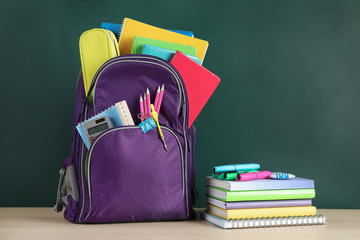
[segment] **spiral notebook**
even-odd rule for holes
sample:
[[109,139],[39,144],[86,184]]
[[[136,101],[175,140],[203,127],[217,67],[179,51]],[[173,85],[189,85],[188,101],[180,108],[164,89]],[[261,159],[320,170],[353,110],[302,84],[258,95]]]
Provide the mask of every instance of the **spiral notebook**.
[[317,225],[326,224],[326,217],[322,215],[309,216],[293,217],[264,218],[240,219],[226,220],[222,218],[207,212],[202,212],[201,216],[205,220],[219,227],[226,229],[233,229],[256,228],[270,227],[293,226]]
[[200,39],[187,36],[150,25],[128,18],[124,18],[120,35],[119,39],[120,55],[125,55],[131,53],[133,41],[135,36],[137,36],[159,40],[164,41],[193,46],[197,51],[196,55],[203,63],[208,46],[208,42]]

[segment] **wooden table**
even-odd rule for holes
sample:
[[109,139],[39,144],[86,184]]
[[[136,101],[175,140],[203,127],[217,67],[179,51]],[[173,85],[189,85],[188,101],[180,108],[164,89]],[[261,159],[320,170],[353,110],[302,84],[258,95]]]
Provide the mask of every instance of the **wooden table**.
[[56,214],[52,208],[0,208],[0,240],[29,240],[33,239],[40,240],[69,240],[74,239],[79,240],[83,239],[90,240],[94,239],[99,240],[123,239],[130,240],[138,239],[145,240],[153,239],[158,240],[164,239],[169,240],[188,240],[192,239],[201,240],[208,240],[212,239],[221,240],[234,239],[241,240],[245,239],[250,240],[286,239],[287,240],[304,239],[308,240],[315,239],[339,240],[360,239],[360,210],[330,210],[321,209],[317,212],[327,217],[327,225],[267,228],[247,229],[240,229],[224,230],[203,220],[162,222],[134,223],[98,224],[74,224],[69,222],[63,218],[62,213]]

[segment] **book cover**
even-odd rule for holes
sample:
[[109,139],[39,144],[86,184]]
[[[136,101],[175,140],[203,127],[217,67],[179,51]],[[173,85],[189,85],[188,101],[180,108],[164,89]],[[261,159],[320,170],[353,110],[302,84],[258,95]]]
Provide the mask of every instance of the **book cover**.
[[126,17],[123,21],[123,26],[120,35],[119,40],[120,54],[123,55],[130,54],[131,52],[133,41],[135,36],[150,38],[158,40],[176,43],[193,46],[197,51],[196,55],[203,63],[208,46],[208,42],[200,39],[187,36],[160,28],[134,20]]
[[193,46],[169,42],[153,39],[136,36],[135,35],[132,47],[131,54],[141,54],[143,49],[143,47],[145,44],[163,48],[171,50],[175,52],[176,51],[180,51],[186,54],[195,55],[196,55],[196,48],[192,47]]
[[315,189],[294,189],[274,190],[270,190],[236,191],[229,191],[214,187],[208,186],[207,190],[207,194],[212,197],[225,201],[249,201],[272,200],[277,200],[300,199],[311,199],[315,197]]
[[[150,45],[144,43],[141,54],[145,54],[155,56],[163,59],[170,62],[175,53],[176,52],[168,49],[167,49]],[[200,60],[197,56],[195,56],[183,53],[185,54],[185,55],[197,63],[201,65],[202,64]]]
[[290,207],[268,208],[262,208],[256,209],[258,208],[248,209],[235,209],[225,210],[212,205],[208,205],[207,210],[213,214],[228,220],[231,219],[261,218],[280,217],[310,216],[316,215],[316,207],[312,206]]
[[261,208],[282,207],[286,207],[307,206],[311,206],[312,204],[312,200],[310,199],[287,200],[279,200],[257,201],[248,201],[232,202],[228,202],[217,199],[210,197],[208,197],[208,203],[223,209],[233,209],[254,208]]
[[230,191],[256,190],[260,190],[283,189],[295,189],[314,188],[314,180],[296,177],[292,179],[285,180],[267,179],[260,179],[249,181],[234,181],[220,180],[220,179],[208,176],[207,178],[208,182],[208,185],[224,189]]
[[178,71],[182,77],[185,84],[186,89],[188,97],[189,106],[188,127],[190,127],[194,121],[209,99],[212,94],[215,90],[220,82],[220,78],[205,68],[191,60],[182,53],[177,51],[173,57],[170,62]]

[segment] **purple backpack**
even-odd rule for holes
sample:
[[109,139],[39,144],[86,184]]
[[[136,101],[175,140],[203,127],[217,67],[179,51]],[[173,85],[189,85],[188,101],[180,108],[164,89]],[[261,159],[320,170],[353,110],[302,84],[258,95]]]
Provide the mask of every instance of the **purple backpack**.
[[[170,63],[159,58],[146,55],[127,55],[113,58],[102,65],[95,75],[89,92],[94,88],[92,101],[85,97],[82,75],[78,76],[73,123],[72,149],[71,156],[65,159],[61,170],[55,211],[59,212],[66,206],[64,215],[69,221],[79,223],[93,223],[145,221],[180,220],[190,219],[196,216],[192,207],[198,197],[195,185],[195,166],[194,161],[195,139],[195,126],[188,127],[188,104],[187,95],[183,80],[177,71]],[[125,126],[112,128],[106,131],[96,138],[88,151],[76,129],[78,123],[104,110],[110,106],[122,100],[126,100],[136,126]],[[166,85],[159,117],[159,122],[169,151],[165,151],[156,128],[143,133],[138,125],[141,121],[138,117],[139,111],[139,96],[148,88],[155,92],[156,88],[162,84]]]

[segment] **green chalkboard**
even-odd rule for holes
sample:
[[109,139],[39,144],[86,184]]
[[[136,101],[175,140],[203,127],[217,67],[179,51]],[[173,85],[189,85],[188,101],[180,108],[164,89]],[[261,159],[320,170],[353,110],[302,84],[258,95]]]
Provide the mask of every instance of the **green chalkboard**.
[[196,148],[197,185],[200,197],[196,206],[205,208],[205,177],[211,173],[212,166],[233,163],[259,163],[263,169],[290,172],[302,177],[315,179],[316,197],[313,203],[320,208],[359,208],[360,197],[358,173],[360,162],[360,1],[312,0],[277,0],[269,1],[251,0],[207,1],[142,0],[124,1],[103,0],[83,1],[78,0],[48,1],[3,0],[0,7],[1,53],[1,122],[2,136],[1,141],[0,206],[52,206],[55,200],[59,169],[64,158],[70,154],[75,86],[80,67],[78,40],[82,32],[99,26],[102,21],[121,23],[122,17],[128,17],[164,28],[190,30],[199,38],[208,40],[210,44],[203,65],[221,78],[221,83],[195,122],[197,131]]

